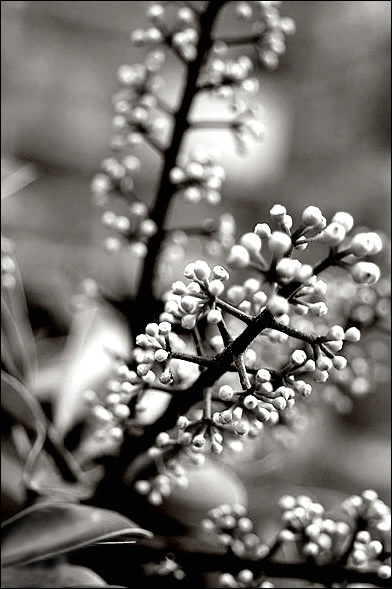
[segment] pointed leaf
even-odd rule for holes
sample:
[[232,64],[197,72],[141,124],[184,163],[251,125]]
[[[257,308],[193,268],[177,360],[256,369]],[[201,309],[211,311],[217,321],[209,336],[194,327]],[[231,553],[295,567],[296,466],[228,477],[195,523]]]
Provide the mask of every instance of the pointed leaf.
[[[49,428],[46,418],[37,400],[22,383],[12,376],[2,372],[1,376],[2,388],[2,409],[28,431],[34,433],[35,438],[28,453],[24,469],[24,481],[27,487],[41,494],[50,494],[55,493],[69,499],[84,499],[90,497],[93,487],[93,483],[97,480],[98,472],[83,472],[72,456],[62,445],[58,440],[53,428]],[[43,451],[44,446],[50,448],[50,455]]]
[[61,388],[57,397],[54,409],[54,425],[63,437],[85,414],[84,392],[88,389],[94,389],[97,393],[103,388],[113,372],[115,364],[108,350],[125,357],[129,357],[130,349],[130,339],[128,329],[125,323],[117,312],[107,305],[97,305],[92,307],[84,308],[78,311],[75,317],[64,354],[67,362],[67,367],[64,374]]
[[98,575],[90,569],[80,566],[72,565],[61,562],[55,562],[51,567],[49,563],[31,566],[9,567],[2,569],[2,588],[18,588],[16,587],[31,588],[41,587],[50,588],[75,587],[102,587],[107,586],[106,582]]
[[83,505],[59,503],[39,503],[18,514],[3,524],[2,529],[2,547],[1,554],[3,566],[23,565],[71,551],[92,544],[112,540],[119,537],[138,538],[144,538],[153,537],[150,532],[139,527],[127,518],[116,512]]

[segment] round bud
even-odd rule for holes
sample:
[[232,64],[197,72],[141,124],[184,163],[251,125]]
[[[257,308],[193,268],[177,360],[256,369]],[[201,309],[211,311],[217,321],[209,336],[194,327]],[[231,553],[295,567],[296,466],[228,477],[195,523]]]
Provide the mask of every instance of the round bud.
[[361,334],[358,328],[354,327],[350,327],[352,328],[347,329],[344,335],[344,340],[353,343],[359,342],[361,337]]
[[250,261],[250,255],[248,250],[244,246],[240,245],[234,245],[231,249],[227,260],[229,264],[236,268],[243,268],[247,267]]
[[194,273],[196,277],[200,280],[204,280],[208,278],[211,274],[211,270],[208,264],[203,260],[197,260],[194,264]]
[[351,274],[355,282],[363,284],[374,284],[379,280],[380,276],[380,269],[376,264],[368,262],[358,262],[351,267]]
[[321,210],[317,207],[313,206],[309,206],[304,209],[304,210],[302,214],[302,221],[305,226],[307,226],[311,227],[318,224],[322,220],[323,216]]
[[246,248],[249,252],[249,253],[257,255],[259,253],[262,246],[261,238],[255,233],[247,233],[242,236],[240,240],[240,244]]
[[307,355],[305,351],[303,350],[297,349],[292,352],[291,356],[291,360],[294,364],[299,365],[301,365],[305,363],[307,359]]
[[136,491],[142,495],[146,495],[150,492],[151,488],[151,486],[149,482],[145,480],[139,480],[135,482],[134,487]]
[[265,223],[259,223],[255,226],[254,233],[257,235],[262,239],[268,238],[270,237],[272,233],[271,229],[269,225]]
[[286,214],[286,209],[283,205],[277,204],[270,209],[270,214],[271,218],[279,222],[283,221],[284,217]]
[[224,290],[224,286],[223,282],[219,279],[214,279],[209,283],[208,288],[209,293],[213,296],[220,296]]
[[218,395],[221,400],[229,401],[233,398],[234,394],[234,391],[231,386],[227,385],[222,385],[219,389]]
[[348,232],[353,228],[354,224],[354,220],[351,214],[344,212],[337,212],[332,218],[332,223],[337,223],[343,226],[346,231],[347,232]]
[[271,251],[274,257],[281,257],[290,250],[292,244],[290,236],[284,233],[279,231],[274,231],[271,235],[268,240],[268,244]]
[[212,309],[208,312],[207,317],[207,319],[208,323],[213,324],[217,324],[221,322],[222,320],[222,314],[220,310],[218,309]]

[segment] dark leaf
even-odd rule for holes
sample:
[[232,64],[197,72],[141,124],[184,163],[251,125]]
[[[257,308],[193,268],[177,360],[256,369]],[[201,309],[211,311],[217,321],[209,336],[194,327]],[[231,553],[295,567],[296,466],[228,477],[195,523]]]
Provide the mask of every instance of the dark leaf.
[[116,539],[125,536],[129,539],[148,538],[152,536],[150,532],[139,527],[127,518],[116,512],[83,505],[45,502],[37,504],[25,510],[4,523],[2,527],[2,548],[1,552],[3,566],[22,565],[62,554],[88,545]]

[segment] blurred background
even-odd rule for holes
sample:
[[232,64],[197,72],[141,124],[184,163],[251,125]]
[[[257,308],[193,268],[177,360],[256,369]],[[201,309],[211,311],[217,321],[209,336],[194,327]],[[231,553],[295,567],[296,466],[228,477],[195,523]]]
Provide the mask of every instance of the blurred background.
[[[132,291],[134,274],[128,257],[105,255],[100,248],[99,214],[91,206],[89,187],[91,177],[108,151],[111,122],[111,96],[116,88],[116,71],[119,65],[142,60],[145,50],[131,47],[128,35],[133,28],[146,26],[145,9],[150,2],[54,1],[1,1],[2,128],[2,224],[4,233],[15,242],[17,254],[36,328],[49,313],[55,334],[67,334],[72,316],[70,302],[80,278],[86,275],[102,278],[125,294]],[[224,191],[224,209],[236,213],[240,231],[263,219],[272,204],[284,203],[295,218],[308,203],[320,206],[327,216],[340,209],[353,213],[358,223],[390,233],[390,62],[391,22],[390,1],[288,1],[282,3],[282,13],[295,19],[298,33],[288,39],[288,48],[276,73],[260,73],[260,99],[268,134],[263,145],[256,144],[250,156],[238,156],[225,133],[200,133],[200,143],[217,147],[221,152],[228,176]],[[314,439],[321,438],[325,447],[304,450],[304,465],[287,455],[286,473],[293,483],[335,487],[351,493],[357,487],[376,486],[383,494],[390,492],[389,421],[388,386],[376,402],[360,401],[353,418],[340,417],[343,432],[338,438],[328,420],[315,424]],[[147,149],[138,183],[139,194],[150,195],[159,162]],[[168,60],[164,70],[168,102],[175,102],[177,85],[185,74],[174,58]],[[176,213],[177,218],[215,216],[216,210],[181,205]],[[248,472],[250,488],[257,494],[263,479],[262,467],[257,479]],[[221,108],[218,100],[207,104],[211,116]],[[236,26],[227,16],[225,28]],[[328,442],[327,460],[320,459]]]

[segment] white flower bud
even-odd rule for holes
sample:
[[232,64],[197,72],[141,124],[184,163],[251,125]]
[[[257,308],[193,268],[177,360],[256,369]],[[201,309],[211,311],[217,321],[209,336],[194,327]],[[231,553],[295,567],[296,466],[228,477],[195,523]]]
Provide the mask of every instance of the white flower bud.
[[161,349],[157,349],[154,355],[155,360],[159,362],[164,362],[168,359],[169,355],[169,353],[165,350]]
[[249,252],[257,255],[259,253],[262,246],[261,238],[256,234],[254,233],[247,233],[242,236],[240,240],[240,244],[246,248]]
[[231,247],[227,262],[235,268],[244,268],[248,265],[250,261],[250,257],[249,252],[244,246],[240,245],[235,245]]
[[185,181],[186,177],[186,175],[182,169],[178,167],[174,167],[170,172],[169,177],[172,184],[179,184]]
[[139,229],[139,233],[143,236],[147,237],[151,237],[156,234],[157,230],[157,226],[155,222],[151,219],[144,219],[140,224]]
[[358,262],[351,267],[351,274],[355,282],[363,284],[374,284],[379,280],[380,276],[380,269],[376,264],[368,262]]
[[118,419],[123,420],[127,419],[130,415],[130,410],[128,406],[124,404],[120,403],[113,407],[113,413]]
[[197,260],[194,264],[194,273],[195,275],[198,279],[203,281],[209,277],[211,273],[211,269],[207,263],[203,260]]
[[313,206],[309,206],[304,209],[304,210],[302,214],[302,221],[305,226],[309,226],[309,227],[319,224],[323,217],[321,210],[317,207]]
[[189,315],[189,314],[182,317],[181,322],[182,327],[189,330],[194,328],[196,324],[196,319],[197,319],[195,315]]
[[135,482],[134,487],[136,491],[142,495],[146,495],[150,492],[151,488],[151,486],[149,482],[145,480],[139,480]]
[[208,312],[207,317],[207,319],[208,323],[213,324],[217,324],[222,321],[222,314],[220,310],[218,309],[212,309]]
[[[320,356],[316,361],[316,365],[319,370],[329,372],[335,364],[331,359],[326,356]],[[336,360],[336,358],[333,359]]]
[[277,204],[270,209],[270,214],[271,218],[279,222],[283,221],[284,217],[287,213],[286,209],[283,205]]
[[224,290],[224,285],[221,280],[218,279],[214,279],[209,283],[208,288],[209,293],[213,296],[217,296],[221,295]]
[[267,307],[273,316],[280,316],[289,313],[289,309],[290,307],[288,302],[285,298],[278,295],[274,295],[270,297],[267,303]]
[[344,212],[337,212],[332,218],[332,223],[337,223],[341,225],[345,228],[346,232],[348,232],[353,228],[354,224],[354,220],[351,214]]
[[214,267],[213,268],[212,273],[214,277],[215,278],[223,282],[227,281],[229,278],[229,274],[225,268],[221,266],[216,266]]
[[271,234],[268,240],[268,243],[270,250],[274,257],[281,257],[290,250],[292,244],[290,236],[282,232],[276,231]]
[[259,369],[256,374],[256,380],[261,383],[269,382],[271,378],[271,375],[269,371],[265,369]]
[[345,357],[341,356],[336,356],[332,359],[333,365],[337,370],[343,370],[347,365],[347,360]]
[[272,233],[271,229],[269,225],[265,223],[259,223],[255,226],[254,233],[256,234],[262,239],[268,238],[270,237]]
[[186,265],[186,266],[183,273],[186,278],[192,279],[195,277],[194,270],[194,263],[190,263]]
[[294,364],[299,365],[301,365],[305,363],[307,359],[307,355],[305,351],[303,350],[297,349],[292,352],[291,356],[291,360]]
[[245,295],[245,289],[242,287],[237,285],[233,285],[235,286],[230,287],[227,292],[227,298],[229,302],[235,305],[238,305],[244,299]]
[[227,385],[222,385],[219,389],[218,395],[221,400],[229,401],[233,398],[234,394],[234,391],[231,386]]
[[350,327],[352,328],[347,329],[344,335],[344,340],[349,342],[353,342],[355,343],[360,341],[361,335],[359,329],[355,327]]
[[322,242],[330,246],[334,247],[340,244],[344,239],[346,235],[346,231],[343,225],[336,223],[331,223],[318,235],[317,239]]
[[258,404],[257,398],[252,395],[247,395],[244,400],[243,403],[244,407],[249,410],[252,410],[256,408]]

